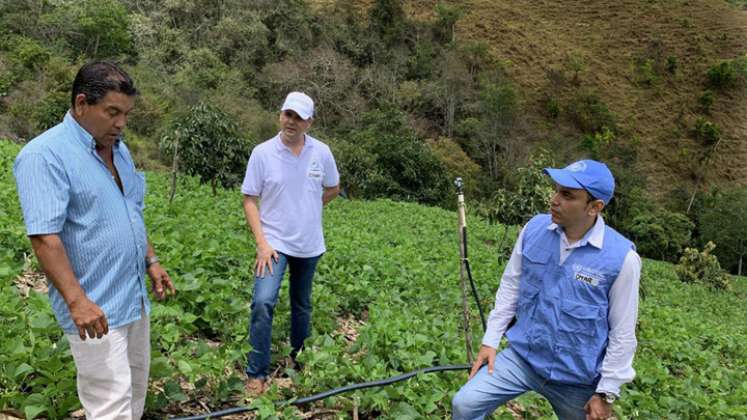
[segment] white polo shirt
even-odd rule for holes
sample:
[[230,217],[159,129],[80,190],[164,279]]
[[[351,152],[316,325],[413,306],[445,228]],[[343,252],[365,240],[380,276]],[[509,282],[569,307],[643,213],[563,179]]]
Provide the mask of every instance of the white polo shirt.
[[322,201],[323,187],[333,187],[339,185],[339,175],[333,155],[327,145],[309,135],[305,136],[304,146],[299,156],[295,156],[288,147],[283,144],[279,134],[273,138],[256,146],[250,156],[241,190],[243,194],[260,198],[260,220],[264,235],[269,244],[277,251],[291,256],[305,258],[318,256],[326,251],[322,229]]

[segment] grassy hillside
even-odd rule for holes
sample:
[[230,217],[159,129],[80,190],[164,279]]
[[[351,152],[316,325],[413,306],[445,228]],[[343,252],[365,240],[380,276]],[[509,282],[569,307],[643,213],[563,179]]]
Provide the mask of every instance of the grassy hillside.
[[[678,188],[691,188],[696,178],[703,175],[705,185],[747,185],[747,96],[743,87],[715,93],[711,114],[703,114],[698,100],[707,88],[707,71],[721,61],[743,56],[747,51],[747,10],[737,2],[714,0],[641,1],[637,0],[567,1],[524,1],[463,0],[444,2],[461,7],[465,13],[457,23],[457,38],[486,41],[496,58],[505,62],[510,76],[521,88],[530,111],[527,115],[531,129],[516,132],[530,142],[553,141],[558,150],[575,145],[569,138],[578,137],[577,131],[563,114],[563,109],[579,91],[595,92],[608,107],[639,153],[638,168],[648,175],[650,189],[660,196]],[[698,162],[705,149],[693,139],[694,125],[700,115],[719,125],[723,138],[714,160],[701,169]],[[408,13],[424,20],[433,18],[432,12],[438,2],[434,0],[415,0],[406,2]],[[560,118],[553,122],[547,120],[547,102],[550,98],[560,105]]]
[[[324,212],[328,248],[315,279],[313,336],[300,359],[306,366],[300,371],[286,368],[281,357],[289,353],[287,288],[283,289],[274,328],[272,388],[267,397],[254,403],[267,419],[276,413],[270,401],[307,395],[351,383],[383,378],[422,367],[466,362],[459,329],[461,300],[458,284],[458,258],[455,214],[441,209],[387,201],[350,201],[339,199]],[[149,172],[146,218],[152,242],[179,289],[176,299],[152,305],[153,359],[147,414],[150,419],[239,405],[252,280],[249,273],[254,249],[243,220],[238,190],[219,190],[216,196],[189,177],[181,180],[174,203],[167,204],[167,176]],[[747,283],[737,278],[732,292],[716,292],[702,286],[680,284],[670,264],[645,260],[643,280],[647,295],[641,306],[638,334],[640,343],[635,363],[638,377],[626,388],[616,409],[619,418],[741,418],[747,415],[747,349],[743,346],[747,339]],[[62,418],[79,408],[75,395],[73,364],[66,340],[62,338],[42,290],[44,286],[25,237],[11,173],[12,159],[20,147],[0,141],[0,340],[0,408],[27,417]],[[362,418],[448,418],[450,398],[466,378],[466,374],[454,372],[421,377],[393,386],[338,396],[308,407],[277,409],[280,417],[350,418],[356,409]],[[471,217],[471,261],[484,305],[491,306],[501,270],[496,251],[503,229]],[[528,395],[497,412],[496,418],[551,418],[550,406],[535,395]],[[481,335],[477,313],[472,311],[476,346]]]

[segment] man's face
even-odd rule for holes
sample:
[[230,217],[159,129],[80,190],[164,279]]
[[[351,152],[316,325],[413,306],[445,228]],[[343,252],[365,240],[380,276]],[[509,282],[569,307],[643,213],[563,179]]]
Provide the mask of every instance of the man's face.
[[281,131],[285,139],[293,141],[302,138],[311,125],[311,119],[307,120],[303,120],[294,110],[286,110],[280,112],[279,121]]
[[590,195],[583,189],[572,189],[556,184],[555,191],[550,201],[550,206],[552,221],[557,224],[564,227],[573,226],[581,224],[596,216],[603,206],[601,200],[590,201]]
[[95,104],[91,105],[85,102],[85,95],[81,94],[76,97],[74,113],[79,124],[91,134],[99,146],[104,147],[111,147],[121,135],[126,125],[129,112],[133,109],[136,97],[113,91],[109,91],[102,100]]

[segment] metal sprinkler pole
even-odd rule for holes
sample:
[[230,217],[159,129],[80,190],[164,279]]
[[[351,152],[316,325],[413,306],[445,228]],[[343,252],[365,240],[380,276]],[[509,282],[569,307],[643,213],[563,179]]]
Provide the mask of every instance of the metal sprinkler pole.
[[473,364],[472,339],[470,325],[468,302],[468,297],[465,267],[464,260],[465,262],[466,249],[465,234],[466,224],[465,207],[463,189],[463,182],[461,178],[457,177],[454,182],[457,190],[458,212],[460,247],[460,281],[462,296],[463,318],[463,330],[467,355],[467,360],[469,364]]

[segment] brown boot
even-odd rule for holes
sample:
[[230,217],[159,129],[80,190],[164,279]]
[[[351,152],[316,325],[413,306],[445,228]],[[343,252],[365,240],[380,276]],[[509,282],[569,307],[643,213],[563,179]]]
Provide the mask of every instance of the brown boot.
[[248,378],[245,384],[245,390],[249,398],[250,397],[257,397],[263,394],[267,389],[265,380],[258,378]]

